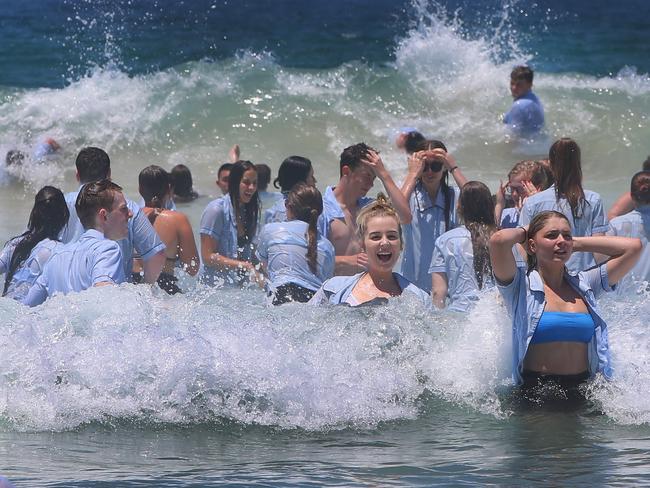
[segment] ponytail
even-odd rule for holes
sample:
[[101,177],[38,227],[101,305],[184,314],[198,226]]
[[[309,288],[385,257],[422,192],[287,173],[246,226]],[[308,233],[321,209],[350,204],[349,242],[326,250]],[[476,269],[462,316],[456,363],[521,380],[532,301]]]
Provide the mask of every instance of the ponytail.
[[317,274],[317,223],[319,215],[316,209],[312,208],[310,212],[309,225],[307,234],[308,238],[307,258],[310,270],[315,274]]

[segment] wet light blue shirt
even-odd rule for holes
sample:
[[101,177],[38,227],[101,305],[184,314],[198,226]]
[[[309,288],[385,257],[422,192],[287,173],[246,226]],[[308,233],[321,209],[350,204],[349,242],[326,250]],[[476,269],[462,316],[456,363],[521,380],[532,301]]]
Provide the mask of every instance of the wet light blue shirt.
[[[579,237],[588,236],[599,233],[605,233],[608,229],[608,223],[600,195],[588,190],[584,190],[585,196],[585,203],[580,217],[574,219],[569,203],[564,196],[556,200],[555,184],[549,188],[527,198],[522,208],[518,225],[527,226],[535,215],[543,211],[552,210],[558,211],[566,216],[570,223],[573,236]],[[593,267],[596,263],[592,253],[574,252],[566,265],[569,270],[575,272],[584,270]]]
[[449,228],[446,228],[444,213],[445,209],[445,201],[442,188],[437,193],[435,202],[431,201],[428,193],[419,181],[409,199],[409,203],[412,216],[412,223],[402,226],[404,243],[400,271],[402,275],[427,293],[431,293],[431,276],[429,271],[436,239],[445,232],[456,227],[457,223],[456,209],[459,190],[453,187],[449,187],[450,209]]
[[506,113],[503,120],[515,134],[521,137],[528,137],[540,131],[544,124],[544,114],[543,107],[538,97],[531,91],[528,92],[515,100],[509,112]]
[[[208,235],[217,241],[217,253],[229,258],[247,261],[251,261],[254,256],[250,245],[243,249],[238,249],[238,237],[235,212],[228,194],[209,203],[203,212],[200,223],[200,234]],[[241,281],[236,272],[217,269],[213,267],[201,265],[200,278],[206,284],[214,285],[223,280],[227,284],[235,284]]]
[[287,194],[281,192],[280,197],[274,202],[272,206],[264,211],[264,224],[283,222],[287,221],[286,209],[285,204],[287,198]]
[[[538,323],[546,305],[543,280],[535,269],[527,275],[525,262],[519,261],[513,281],[508,285],[497,284],[513,323],[512,335],[513,353],[513,378],[516,384],[521,384],[524,359]],[[612,370],[609,350],[607,325],[599,314],[596,298],[604,291],[612,291],[608,280],[606,264],[574,275],[565,272],[565,278],[573,289],[579,294],[586,304],[595,325],[595,332],[588,346],[588,354],[589,372],[591,376],[599,372],[607,378],[611,378]]]
[[[316,293],[308,303],[315,305],[333,304],[335,305],[348,303],[354,288],[365,273],[363,272],[352,276],[336,276],[324,282],[322,286]],[[432,309],[432,302],[429,294],[415,285],[398,273],[392,273],[403,293],[414,297],[421,302],[424,307],[428,309]]]
[[325,280],[333,277],[335,253],[333,246],[328,240],[319,235],[317,243],[317,274],[312,273],[306,256],[308,243],[307,235],[308,223],[297,220],[287,222],[266,224],[263,228],[259,236],[256,252],[260,261],[266,262],[270,288],[272,290],[283,284],[293,283],[313,291],[318,290]]
[[[449,300],[447,305],[449,310],[464,312],[469,311],[478,299],[479,288],[474,270],[474,261],[473,250],[470,231],[464,226],[460,226],[443,234],[436,241],[429,273],[444,273],[447,279],[448,287],[447,295]],[[488,275],[484,279],[484,288],[489,286],[491,279]]]
[[501,216],[501,220],[499,225],[501,229],[509,228],[513,228],[517,227],[520,213],[518,208],[513,207],[503,209]]
[[636,283],[645,281],[647,287],[650,282],[650,246],[647,245],[650,238],[650,205],[637,207],[638,208],[624,215],[614,218],[610,223],[607,235],[621,236],[626,237],[639,238],[643,245],[643,250],[636,265],[619,285],[617,288],[623,291],[632,287],[637,288]]
[[[23,264],[17,268],[7,289],[7,297],[23,302],[29,290],[41,274],[46,264],[52,255],[64,245],[62,243],[46,238],[38,243],[32,250],[30,254]],[[8,271],[13,253],[15,248],[22,238],[16,238],[9,242],[5,247],[0,255],[0,274],[4,274]],[[0,286],[4,286],[4,282],[0,282]]]
[[42,273],[30,289],[24,303],[30,306],[38,305],[44,302],[46,298],[59,293],[67,294],[71,292],[80,292],[97,284],[106,282],[117,284],[127,281],[122,264],[121,249],[117,242],[108,239],[100,232],[94,229],[89,229],[76,241],[62,246],[49,260]]
[[[134,249],[145,262],[160,252],[165,251],[165,246],[151,224],[148,218],[137,203],[126,198],[127,205],[133,215],[128,224],[128,237],[117,242],[121,248],[123,269],[128,281],[130,282],[133,266]],[[70,212],[70,218],[60,237],[61,241],[65,243],[74,242],[84,233],[84,229],[77,215],[75,205],[79,193],[83,185],[75,192],[69,192],[64,196]]]

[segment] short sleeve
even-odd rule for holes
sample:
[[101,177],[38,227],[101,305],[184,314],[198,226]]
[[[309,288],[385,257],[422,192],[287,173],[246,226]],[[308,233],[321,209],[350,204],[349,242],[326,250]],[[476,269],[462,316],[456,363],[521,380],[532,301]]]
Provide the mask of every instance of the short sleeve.
[[599,196],[594,203],[592,218],[592,234],[602,233],[606,233],[609,229],[607,218],[605,214],[602,202],[602,200]]
[[442,248],[444,241],[440,238],[436,239],[431,262],[429,270],[428,269],[429,274],[436,272],[437,273],[446,273],[447,270],[445,260],[445,254]]
[[497,288],[503,299],[507,309],[511,316],[513,315],[517,307],[522,282],[525,278],[526,268],[520,265],[520,261],[516,261],[517,265],[515,274],[511,282],[507,284],[504,284],[494,277]]
[[22,303],[28,306],[33,307],[42,304],[46,300],[48,296],[47,287],[47,273],[43,273],[30,288]]
[[91,272],[92,285],[94,286],[103,282],[111,282],[117,284],[124,282],[126,279],[122,265],[122,256],[120,248],[117,243],[110,241],[108,246],[104,247],[98,249],[97,257],[94,262]]
[[208,235],[218,241],[225,224],[225,217],[223,205],[213,204],[209,204],[203,212],[200,223],[200,234]]
[[333,247],[328,241],[327,251],[326,249],[323,264],[323,274],[322,278],[326,280],[330,278],[334,275],[335,265],[335,252]]
[[146,261],[161,251],[165,250],[165,246],[153,227],[148,218],[141,208],[137,207],[137,211],[133,212],[134,214],[132,218],[133,244],[134,248],[138,252],[142,259]]
[[586,281],[593,292],[595,297],[597,297],[603,292],[611,292],[613,289],[609,282],[607,267],[607,263],[604,263],[599,266],[580,273],[582,279]]

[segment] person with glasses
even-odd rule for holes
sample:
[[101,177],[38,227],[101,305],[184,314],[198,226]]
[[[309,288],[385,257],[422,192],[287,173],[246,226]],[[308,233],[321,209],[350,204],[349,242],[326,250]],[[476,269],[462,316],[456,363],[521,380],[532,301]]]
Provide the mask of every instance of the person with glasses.
[[123,283],[127,279],[123,268],[121,248],[116,241],[126,238],[129,231],[128,223],[133,215],[122,192],[122,188],[108,179],[85,184],[80,191],[75,204],[76,212],[85,231],[78,240],[61,247],[50,259],[45,266],[42,273],[30,289],[23,303],[30,306],[36,306],[55,294],[67,294],[71,292],[79,292],[95,286]]
[[[456,204],[460,188],[466,183],[466,179],[452,155],[447,152],[447,147],[440,141],[427,139],[409,159],[409,170],[402,187],[402,193],[409,202],[412,218],[411,224],[403,225],[404,241],[404,249],[402,253],[401,270],[403,276],[427,292],[431,293],[432,279],[429,271],[436,238],[457,226]],[[459,187],[453,188],[448,183],[450,173]]]
[[521,209],[526,199],[530,196],[547,189],[553,182],[553,176],[549,167],[548,167],[540,161],[526,160],[522,160],[515,164],[508,174],[508,180],[505,185],[501,184],[496,194],[495,218],[500,228],[513,228],[517,226]]

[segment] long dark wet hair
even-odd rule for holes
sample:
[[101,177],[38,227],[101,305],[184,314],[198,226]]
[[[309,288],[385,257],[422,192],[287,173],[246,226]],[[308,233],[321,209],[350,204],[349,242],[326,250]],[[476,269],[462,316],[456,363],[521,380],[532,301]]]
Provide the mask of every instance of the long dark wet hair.
[[309,224],[307,235],[308,239],[307,259],[311,272],[317,275],[317,244],[318,240],[317,221],[323,210],[322,195],[318,189],[301,182],[296,184],[289,193],[287,198],[286,205],[296,219],[305,222]]
[[309,159],[301,156],[289,156],[282,162],[278,171],[278,175],[275,179],[273,183],[275,187],[280,189],[284,193],[288,192],[298,183],[306,181],[312,168],[312,164]]
[[251,170],[257,172],[254,164],[249,161],[241,160],[234,163],[230,171],[228,186],[228,194],[235,213],[238,238],[243,238],[250,242],[255,235],[257,229],[260,204],[258,192],[256,191],[249,202],[242,207],[240,200],[240,184],[245,172]]
[[569,203],[571,209],[571,213],[574,219],[582,216],[584,211],[584,207],[586,203],[584,191],[582,185],[581,154],[578,144],[572,138],[561,138],[552,145],[549,151],[549,159],[551,168],[555,182],[556,198],[565,197]]
[[489,189],[484,183],[477,181],[469,181],[462,188],[459,200],[459,211],[466,227],[470,233],[472,244],[474,270],[479,289],[483,289],[484,277],[492,275],[492,270],[488,245],[491,236],[496,230],[496,225],[494,211],[494,203]]
[[47,238],[57,240],[60,233],[68,222],[69,216],[69,210],[62,192],[57,188],[50,186],[46,186],[37,192],[32,210],[30,214],[27,231],[16,238],[20,239],[13,252],[6,275],[2,296],[6,295],[10,283],[16,271],[25,261],[38,243]]
[[155,208],[163,208],[165,197],[169,195],[171,187],[171,177],[169,173],[161,167],[156,165],[150,165],[141,171],[138,178],[139,182],[139,191],[144,200],[146,207]]

